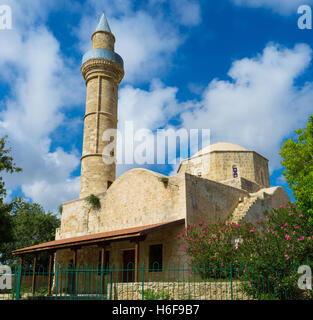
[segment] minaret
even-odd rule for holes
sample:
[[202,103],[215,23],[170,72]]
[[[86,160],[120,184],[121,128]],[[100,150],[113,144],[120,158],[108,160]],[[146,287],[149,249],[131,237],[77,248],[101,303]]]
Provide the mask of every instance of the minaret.
[[[118,91],[119,84],[124,75],[123,62],[122,58],[114,52],[114,48],[115,38],[111,31],[104,13],[103,13],[96,29],[91,38],[92,42],[92,49],[87,52],[83,57],[81,71],[86,83],[87,90],[86,101],[86,112],[84,118],[84,128],[83,149],[81,163],[80,198],[85,197],[91,194],[96,194],[105,192],[110,185],[115,179],[116,170],[115,161],[111,164],[107,164],[102,157],[103,149],[109,142],[103,141],[103,133],[108,129],[117,129],[117,113]],[[115,156],[115,152],[111,151],[111,156]]]

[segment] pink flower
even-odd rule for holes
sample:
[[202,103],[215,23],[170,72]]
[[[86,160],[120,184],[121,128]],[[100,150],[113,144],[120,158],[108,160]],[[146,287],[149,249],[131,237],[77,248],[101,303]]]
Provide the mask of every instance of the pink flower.
[[285,237],[287,241],[290,240],[290,236],[287,234],[286,233]]
[[301,214],[297,217],[301,217],[300,218],[304,216]]
[[289,260],[290,258],[287,254],[283,255],[286,257],[286,260]]
[[288,223],[285,223],[285,226],[288,226]]

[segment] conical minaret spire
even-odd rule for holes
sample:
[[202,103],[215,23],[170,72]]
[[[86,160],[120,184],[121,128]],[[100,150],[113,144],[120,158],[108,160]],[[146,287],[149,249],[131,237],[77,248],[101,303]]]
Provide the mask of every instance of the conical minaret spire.
[[[103,139],[103,134],[108,130],[117,129],[117,112],[118,90],[119,84],[124,75],[123,62],[122,58],[114,51],[115,38],[111,31],[108,22],[104,13],[103,13],[92,37],[92,49],[85,53],[83,57],[81,70],[86,83],[87,90],[86,105],[86,111],[84,119],[84,134],[83,149],[81,161],[80,198],[105,192],[115,179],[115,160],[111,163],[107,162],[103,156],[105,147],[111,142]],[[111,158],[115,159],[115,147],[110,153]]]
[[95,31],[106,31],[111,33],[111,30],[106,17],[105,13],[103,12],[97,27]]

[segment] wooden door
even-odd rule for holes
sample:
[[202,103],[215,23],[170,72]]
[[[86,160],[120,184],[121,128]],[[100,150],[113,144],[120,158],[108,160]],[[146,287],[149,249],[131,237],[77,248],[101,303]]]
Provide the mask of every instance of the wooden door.
[[134,281],[135,255],[135,250],[127,250],[123,251],[123,269],[124,267],[123,274],[123,282],[132,282]]

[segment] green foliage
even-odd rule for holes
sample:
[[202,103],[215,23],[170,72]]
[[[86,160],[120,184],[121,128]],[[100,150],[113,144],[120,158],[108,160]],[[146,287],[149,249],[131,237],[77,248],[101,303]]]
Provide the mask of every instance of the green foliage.
[[248,267],[247,271],[251,279],[249,291],[258,296],[259,290],[272,295],[280,299],[288,299],[302,297],[303,291],[298,288],[297,281],[298,277],[297,270],[299,265],[306,264],[310,265],[313,260],[313,232],[306,216],[291,203],[287,203],[285,206],[271,211],[267,216],[265,220],[260,220],[256,221],[259,232],[252,233],[241,242],[236,252],[236,260],[243,265],[250,265],[252,270],[250,273]]
[[[157,291],[150,289],[146,289],[144,292],[144,300],[170,300],[170,295],[168,290],[163,290]],[[140,293],[142,293],[141,291]]]
[[[11,216],[13,239],[9,242],[0,243],[0,263],[13,266],[17,263],[16,258],[11,252],[17,249],[34,245],[44,242],[52,241],[55,237],[55,229],[59,227],[60,221],[57,216],[51,213],[45,213],[42,207],[37,204],[31,204],[20,198],[15,198],[12,203]],[[44,265],[48,265],[48,254],[44,253],[38,256],[38,263]],[[25,264],[32,264],[32,256],[25,256]]]
[[100,199],[99,197],[93,194],[92,194],[86,198],[86,202],[94,209],[100,209],[101,206]]
[[[11,219],[10,214],[12,207],[10,204],[6,204],[3,200],[6,195],[5,185],[2,177],[0,175],[0,243],[11,241],[13,236],[12,233],[12,223]],[[12,173],[22,171],[14,164],[13,159],[10,155],[11,150],[8,148],[6,148],[6,142],[7,136],[3,136],[5,137],[0,138],[0,173],[3,172]]]
[[[16,166],[14,162],[13,163],[13,159],[10,155],[11,149],[6,147],[7,136],[3,136],[5,137],[0,138],[0,174],[3,170],[4,171],[8,173],[20,172],[22,169]],[[3,200],[3,199],[6,195],[5,185],[2,177],[0,175],[0,201]],[[1,220],[0,223],[1,225]]]
[[248,234],[252,227],[248,224],[244,223],[241,225],[233,224],[229,224],[224,221],[220,221],[210,224],[203,221],[196,224],[187,226],[182,233],[176,237],[183,240],[185,245],[183,250],[190,258],[190,264],[195,270],[196,273],[198,269],[202,276],[202,277],[207,279],[210,278],[223,277],[227,276],[227,270],[224,268],[229,266],[232,261],[233,263],[235,253],[234,248],[235,240],[240,237],[244,237]]
[[[304,292],[298,288],[297,281],[299,277],[297,273],[298,266],[303,264],[312,265],[313,259],[313,231],[305,214],[289,201],[287,204],[266,214],[266,219],[255,220],[256,227],[246,224],[237,225],[220,222],[213,224],[208,224],[203,221],[195,225],[187,227],[179,236],[185,243],[184,251],[189,255],[191,265],[196,273],[199,268],[207,269],[199,272],[203,279],[221,277],[229,277],[230,262],[232,263],[233,271],[232,276],[241,280],[244,291],[255,298],[260,299],[262,295],[276,299],[286,299],[303,297]],[[235,244],[233,239],[241,239]]]
[[59,205],[58,210],[59,214],[62,215],[63,209],[63,205]]
[[0,244],[6,242],[12,241],[13,237],[12,224],[12,220],[10,214],[12,207],[10,204],[5,204],[0,201]]
[[295,141],[291,139],[287,140],[283,145],[280,154],[283,159],[282,164],[285,168],[285,170],[283,174],[289,186],[293,191],[296,201],[296,205],[300,208],[309,216],[311,225],[313,225],[313,115],[311,115],[306,128],[296,130],[297,138]]

